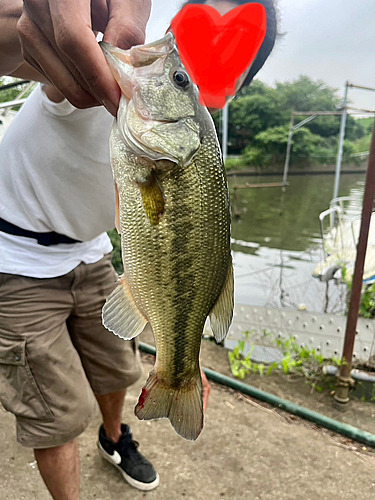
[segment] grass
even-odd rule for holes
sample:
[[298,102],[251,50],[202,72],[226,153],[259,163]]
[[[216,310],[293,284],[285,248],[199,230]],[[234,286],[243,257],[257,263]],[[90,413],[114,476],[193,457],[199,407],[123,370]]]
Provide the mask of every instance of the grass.
[[367,152],[370,150],[371,138],[372,138],[371,134],[368,134],[357,141],[356,143],[359,152]]
[[[310,349],[304,346],[299,346],[293,337],[286,339],[282,339],[274,338],[274,343],[280,350],[283,357],[279,363],[275,362],[269,365],[261,363],[254,363],[251,358],[252,349],[246,356],[244,355],[245,345],[245,341],[249,338],[250,332],[246,331],[244,335],[245,340],[240,340],[235,348],[228,353],[229,360],[232,373],[236,378],[244,379],[249,373],[258,374],[262,377],[265,375],[269,375],[275,370],[281,372],[285,375],[299,375],[303,376],[313,389],[319,392],[323,392],[323,390],[332,388],[331,378],[323,373],[323,368],[325,364],[332,364],[337,367],[341,366],[342,362],[339,358],[324,359],[315,349]],[[263,334],[268,336],[270,333],[264,331]]]

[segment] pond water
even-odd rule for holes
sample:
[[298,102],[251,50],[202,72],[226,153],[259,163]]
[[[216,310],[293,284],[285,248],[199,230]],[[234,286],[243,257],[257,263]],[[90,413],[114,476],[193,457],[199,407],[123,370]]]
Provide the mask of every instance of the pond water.
[[[306,307],[307,311],[337,313],[343,313],[345,308],[346,287],[332,282],[327,285],[312,277],[312,272],[323,256],[320,233],[319,214],[328,208],[333,193],[334,175],[305,175],[288,177],[289,185],[283,194],[282,187],[238,189],[234,195],[233,184],[281,182],[281,177],[228,177],[231,193],[232,215],[232,247],[235,271],[235,300],[237,304],[246,304],[289,308]],[[364,188],[365,174],[345,174],[341,176],[339,196],[353,196],[360,199]]]

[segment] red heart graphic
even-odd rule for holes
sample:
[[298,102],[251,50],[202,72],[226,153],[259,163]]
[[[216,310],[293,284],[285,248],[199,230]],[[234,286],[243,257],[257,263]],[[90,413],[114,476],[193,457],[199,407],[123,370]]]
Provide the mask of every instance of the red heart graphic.
[[199,87],[200,103],[211,108],[224,108],[226,96],[234,95],[236,81],[241,75],[252,63],[264,39],[266,32],[266,12],[265,7],[257,3],[249,3],[236,7],[223,16],[213,7],[205,5],[187,5],[172,19],[171,28],[176,40],[181,60],[194,83]]

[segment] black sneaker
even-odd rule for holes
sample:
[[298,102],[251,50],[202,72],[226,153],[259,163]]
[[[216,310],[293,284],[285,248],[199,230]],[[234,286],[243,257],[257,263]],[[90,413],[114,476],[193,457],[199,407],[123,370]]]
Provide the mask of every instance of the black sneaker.
[[99,430],[99,439],[97,444],[100,452],[105,459],[115,466],[122,474],[125,480],[132,486],[138,489],[146,491],[156,488],[159,484],[159,476],[155,471],[150,462],[137,450],[140,443],[133,441],[131,431],[128,425],[121,424],[122,435],[117,443],[114,443],[106,434],[102,424]]

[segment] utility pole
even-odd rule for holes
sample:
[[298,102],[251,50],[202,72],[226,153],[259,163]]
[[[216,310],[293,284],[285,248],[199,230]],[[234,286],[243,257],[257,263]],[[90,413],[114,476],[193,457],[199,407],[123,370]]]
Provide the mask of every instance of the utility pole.
[[291,148],[294,129],[294,114],[292,111],[290,123],[288,140],[286,154],[286,158],[284,167],[283,182],[283,187],[287,186],[287,179],[289,167],[290,159]]
[[224,164],[227,158],[228,132],[228,103],[226,103],[222,111],[222,151]]
[[338,151],[336,164],[336,168],[334,188],[333,197],[334,199],[338,197],[341,168],[343,151],[344,142],[345,136],[345,132],[347,116],[348,92],[349,82],[347,81],[345,85],[345,92],[342,110],[339,141]]

